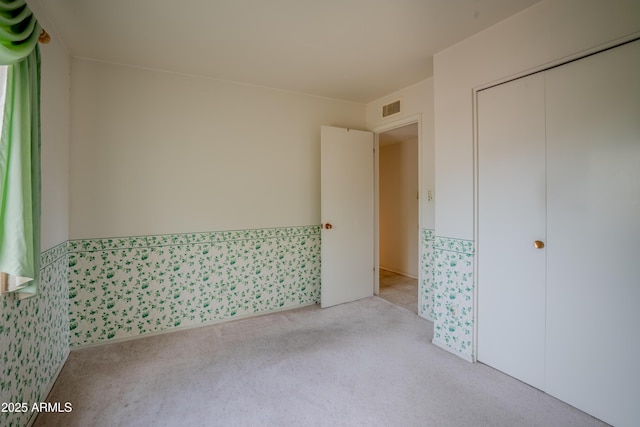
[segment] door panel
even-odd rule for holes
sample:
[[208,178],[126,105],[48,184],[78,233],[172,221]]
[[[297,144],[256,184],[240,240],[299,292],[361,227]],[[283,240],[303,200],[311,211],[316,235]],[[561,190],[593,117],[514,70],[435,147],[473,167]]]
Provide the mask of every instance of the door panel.
[[544,388],[545,294],[545,249],[534,249],[533,242],[537,240],[545,241],[545,184],[544,78],[540,73],[478,92],[479,226],[478,253],[478,360],[483,362],[538,388]]
[[547,379],[549,393],[614,425],[636,425],[640,419],[640,370],[637,363],[640,350],[640,277],[638,273],[640,248],[640,40],[566,65],[547,72],[548,224]]
[[321,306],[326,307],[352,301],[373,295],[374,279],[374,169],[373,134],[369,132],[332,127],[321,126],[321,219],[323,224],[331,224],[332,229],[322,228],[321,258]]

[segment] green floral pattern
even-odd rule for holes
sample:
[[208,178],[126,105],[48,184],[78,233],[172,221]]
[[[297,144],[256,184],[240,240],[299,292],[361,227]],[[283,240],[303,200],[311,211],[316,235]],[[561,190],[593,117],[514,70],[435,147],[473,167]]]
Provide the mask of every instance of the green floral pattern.
[[434,342],[468,359],[473,360],[473,297],[474,287],[473,282],[474,242],[465,240],[440,237],[436,236],[433,242],[433,307],[434,329]]
[[[13,294],[1,298],[0,327],[0,347],[2,354],[0,402],[40,402],[72,346],[97,343],[112,339],[122,338],[317,302],[320,297],[320,226],[297,227],[68,241],[41,254],[41,294],[20,302]],[[423,229],[421,233],[422,250],[420,292],[420,315],[434,320],[434,341],[467,358],[473,358],[473,270],[474,242],[434,236],[434,230]],[[31,414],[0,413],[0,425],[25,426]]]
[[91,344],[240,316],[265,312],[319,302],[320,292],[320,226],[297,227],[185,234],[144,236],[109,239],[76,240],[68,242],[69,260],[69,316],[71,346]]
[[433,256],[434,230],[428,229],[421,229],[421,240],[422,250],[420,267],[421,271],[419,287],[419,295],[420,299],[419,306],[419,315],[429,320],[434,320],[433,303]]
[[[21,301],[15,295],[9,294],[0,298],[0,372],[0,402],[24,402],[30,405],[44,400],[58,370],[66,358],[69,350],[68,289],[67,261],[66,244],[61,244],[41,254],[40,292],[37,296]],[[32,415],[30,411],[25,413],[0,413],[0,426],[25,426]]]

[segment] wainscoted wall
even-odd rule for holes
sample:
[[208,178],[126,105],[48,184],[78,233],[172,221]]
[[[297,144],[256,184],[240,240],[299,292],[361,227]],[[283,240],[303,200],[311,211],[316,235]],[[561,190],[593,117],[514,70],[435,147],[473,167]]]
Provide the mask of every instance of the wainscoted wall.
[[473,329],[474,325],[473,314],[473,294],[474,290],[473,277],[473,269],[475,248],[474,242],[467,240],[455,239],[436,236],[433,242],[433,302],[434,336],[433,343],[463,357],[468,360],[473,360]]
[[433,256],[434,230],[430,229],[422,229],[420,235],[420,243],[422,247],[422,252],[420,265],[421,273],[419,287],[419,315],[424,318],[433,321],[434,317],[433,300]]
[[26,402],[29,406],[29,411],[25,413],[10,413],[0,412],[0,426],[25,426],[32,415],[30,410],[32,404],[44,400],[60,367],[66,359],[69,351],[68,292],[68,278],[66,242],[41,253],[40,288],[40,295],[21,301],[14,295],[6,295],[0,298],[0,361],[0,402]]
[[191,325],[319,302],[320,292],[320,226],[296,227],[168,235],[155,235],[110,239],[77,240],[69,242],[69,286],[71,346],[96,343]]

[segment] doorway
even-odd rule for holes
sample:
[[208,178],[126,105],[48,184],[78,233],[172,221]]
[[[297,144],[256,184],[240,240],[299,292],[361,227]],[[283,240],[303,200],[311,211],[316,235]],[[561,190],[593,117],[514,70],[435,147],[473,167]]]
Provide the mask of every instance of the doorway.
[[418,288],[419,232],[419,169],[418,158],[419,132],[417,123],[413,123],[378,133],[378,191],[379,281],[379,296],[384,299],[418,314],[419,295]]

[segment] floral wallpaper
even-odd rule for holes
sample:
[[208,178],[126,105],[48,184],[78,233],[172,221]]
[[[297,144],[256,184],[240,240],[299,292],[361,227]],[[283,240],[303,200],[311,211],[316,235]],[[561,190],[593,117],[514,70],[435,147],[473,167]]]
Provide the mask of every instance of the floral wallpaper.
[[[16,295],[9,294],[0,298],[0,372],[0,402],[26,402],[30,407],[34,403],[43,401],[60,367],[66,359],[69,349],[68,296],[68,283],[66,243],[41,253],[40,292],[37,296],[20,301]],[[0,412],[0,426],[26,426],[32,414],[29,410],[23,413]]]
[[213,321],[319,302],[320,292],[320,226],[315,226],[296,227],[168,235],[158,235],[108,239],[77,240],[68,242],[69,260],[69,321],[71,346],[90,344]]
[[475,249],[472,241],[440,237],[436,236],[433,242],[433,296],[434,342],[469,360],[473,360],[473,329],[474,325],[473,314],[473,296],[474,290],[473,279],[474,257]]
[[[320,226],[279,228],[68,241],[41,254],[41,293],[37,297],[21,301],[12,295],[0,298],[0,347],[2,358],[0,384],[0,402],[38,402],[43,400],[71,346],[99,343],[112,339],[123,338],[318,302],[320,298]],[[434,321],[434,342],[467,359],[473,359],[473,263],[475,249],[472,241],[434,236],[434,230],[421,229],[422,246],[419,315]],[[21,426],[28,424],[31,413],[6,413],[0,413],[0,425]]]
[[434,320],[433,301],[433,254],[434,230],[428,229],[421,229],[420,242],[422,247],[420,267],[421,271],[419,287],[419,315],[429,320]]

